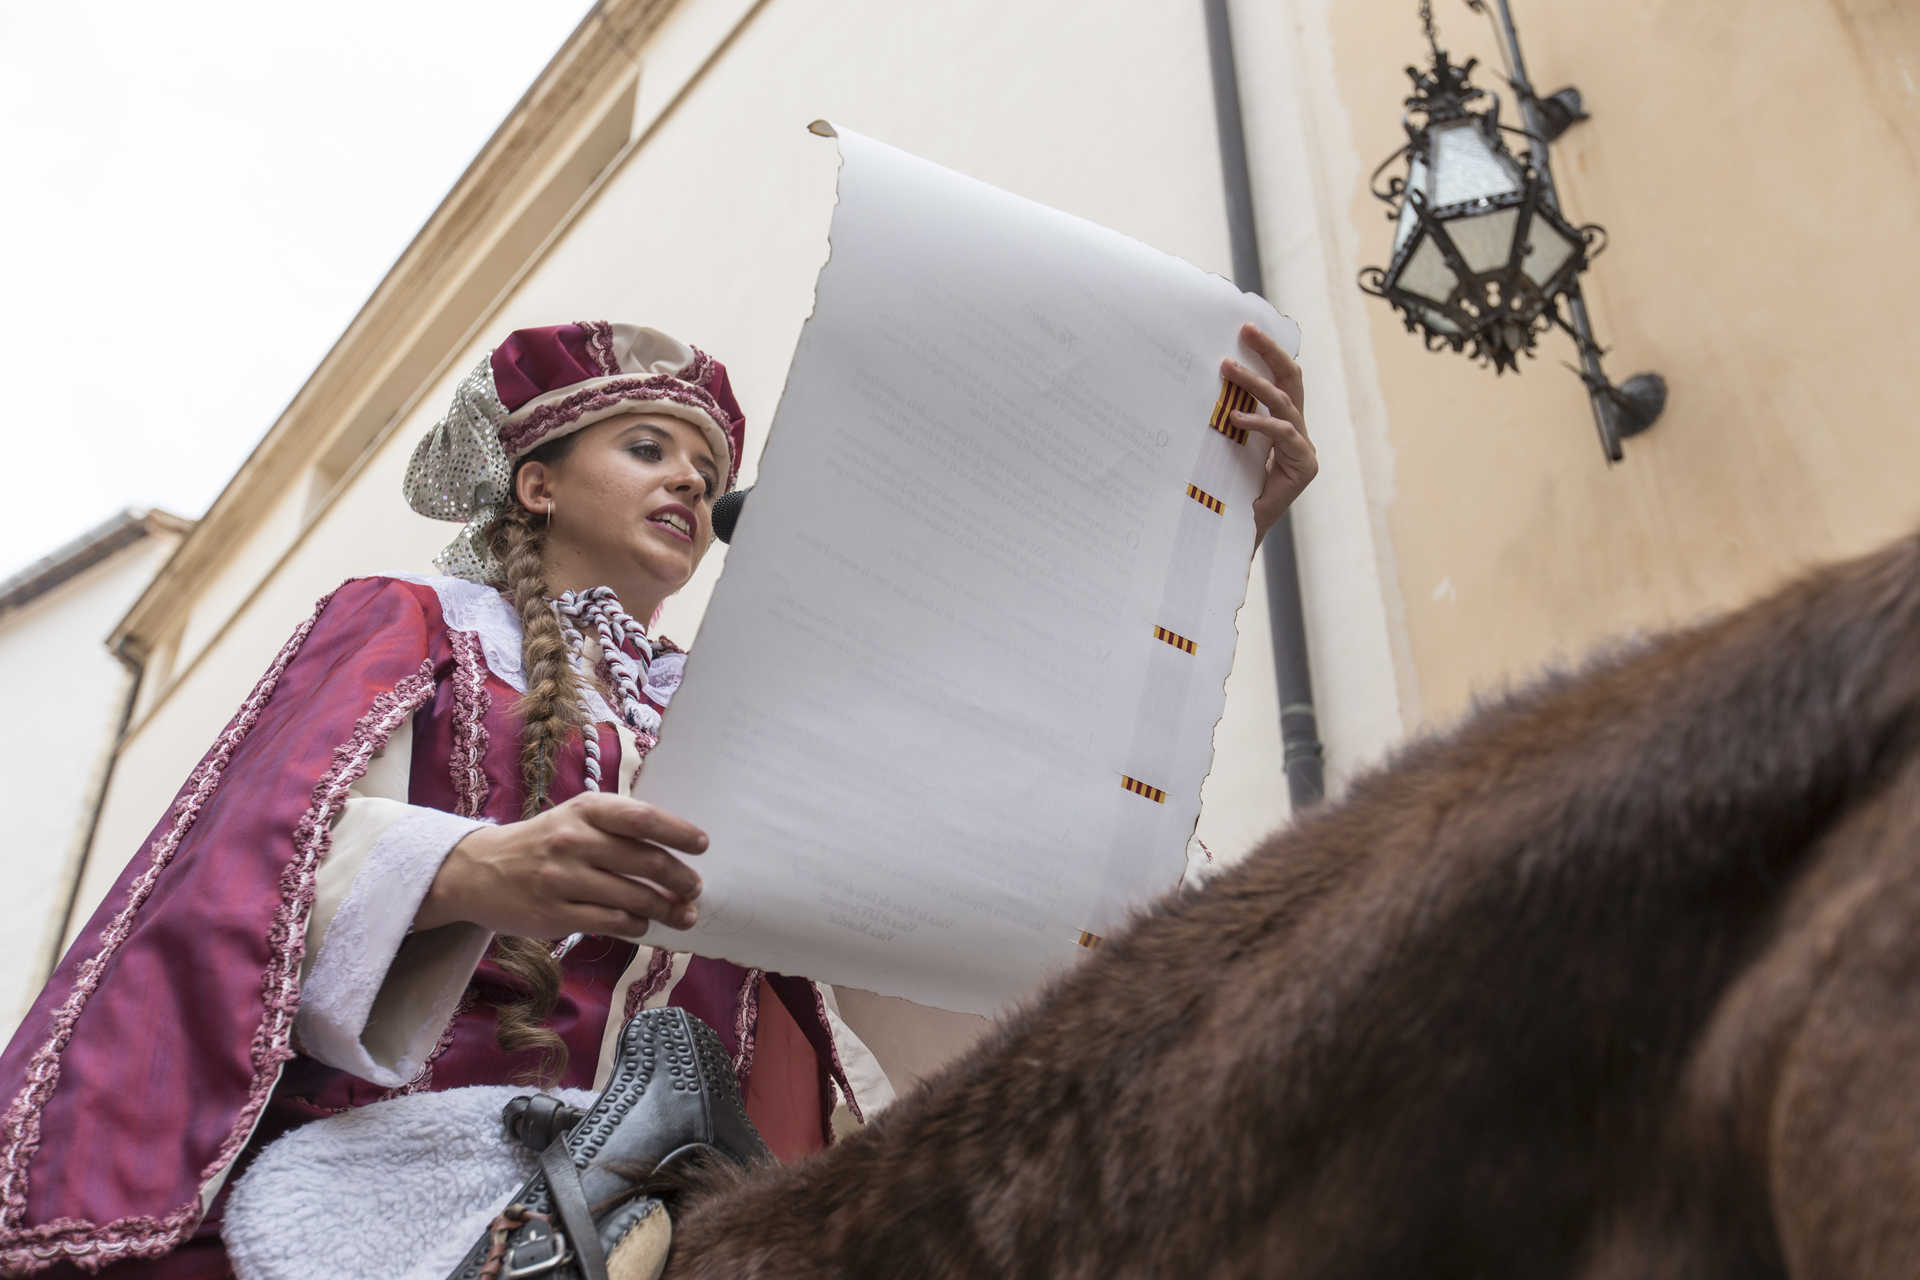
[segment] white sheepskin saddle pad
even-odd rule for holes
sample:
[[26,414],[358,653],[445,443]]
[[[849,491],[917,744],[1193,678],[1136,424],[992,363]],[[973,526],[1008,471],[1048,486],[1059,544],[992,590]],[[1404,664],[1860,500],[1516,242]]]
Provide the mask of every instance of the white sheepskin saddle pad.
[[[537,1166],[537,1155],[507,1137],[500,1116],[506,1102],[529,1091],[515,1086],[481,1086],[397,1097],[301,1126],[264,1148],[231,1190],[221,1232],[240,1280],[444,1280]],[[598,1095],[587,1090],[560,1090],[555,1095],[574,1107],[589,1108]]]

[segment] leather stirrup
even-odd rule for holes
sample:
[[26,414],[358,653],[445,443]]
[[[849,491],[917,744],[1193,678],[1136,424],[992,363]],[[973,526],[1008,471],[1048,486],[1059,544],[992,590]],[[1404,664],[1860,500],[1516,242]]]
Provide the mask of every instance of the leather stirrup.
[[574,1262],[583,1280],[608,1280],[607,1264],[591,1209],[586,1199],[579,1173],[562,1135],[541,1151],[540,1167],[547,1180],[553,1210],[559,1218],[565,1237],[562,1249],[570,1244]]

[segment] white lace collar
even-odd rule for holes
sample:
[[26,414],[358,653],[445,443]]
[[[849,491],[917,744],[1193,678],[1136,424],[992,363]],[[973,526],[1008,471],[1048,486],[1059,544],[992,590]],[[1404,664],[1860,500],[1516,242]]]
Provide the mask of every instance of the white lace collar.
[[[473,633],[479,638],[486,666],[501,680],[524,695],[527,687],[523,659],[523,629],[517,613],[499,590],[458,577],[395,572],[386,576],[431,588],[437,595],[444,621],[449,628]],[[643,692],[663,707],[679,684],[685,655],[674,651],[660,652],[647,666]],[[598,722],[617,722],[619,718],[597,689],[586,690],[590,712]]]

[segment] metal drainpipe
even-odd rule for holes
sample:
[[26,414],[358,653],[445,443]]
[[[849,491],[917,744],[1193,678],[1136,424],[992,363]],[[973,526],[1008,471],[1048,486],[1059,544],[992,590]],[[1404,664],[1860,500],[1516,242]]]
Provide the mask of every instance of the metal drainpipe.
[[[1285,513],[1265,537],[1263,555],[1279,697],[1284,761],[1291,806],[1296,813],[1317,803],[1324,795],[1323,752],[1318,734],[1291,516]],[[1258,248],[1233,43],[1226,0],[1203,0],[1235,284],[1243,290],[1265,295]]]

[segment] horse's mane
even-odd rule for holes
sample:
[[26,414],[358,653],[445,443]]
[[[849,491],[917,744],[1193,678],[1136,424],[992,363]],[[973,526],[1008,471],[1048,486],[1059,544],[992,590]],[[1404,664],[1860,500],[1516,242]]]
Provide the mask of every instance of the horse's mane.
[[1323,811],[1306,814],[1200,889],[1166,899],[869,1128],[817,1159],[686,1199],[670,1275],[1023,1274],[1569,1275],[1650,1201],[1724,1245],[1730,1274],[1769,1274],[1780,1265],[1763,1187],[1737,1174],[1768,1139],[1730,1121],[1675,1127],[1716,1010],[1797,909],[1791,894],[1855,813],[1913,771],[1920,724],[1920,540],[1909,538],[1878,554],[1809,577],[1757,605],[1533,684],[1402,750]]

